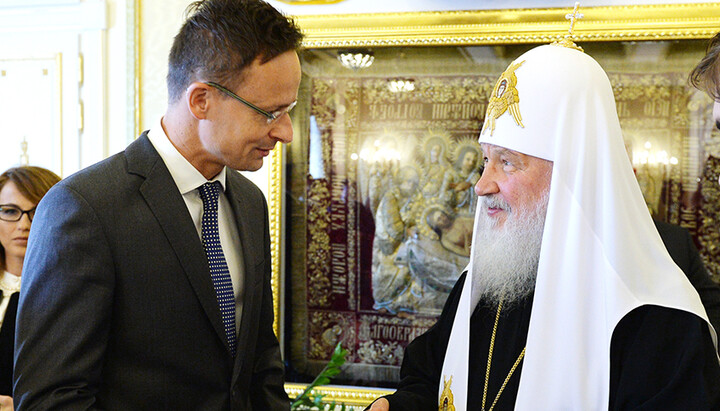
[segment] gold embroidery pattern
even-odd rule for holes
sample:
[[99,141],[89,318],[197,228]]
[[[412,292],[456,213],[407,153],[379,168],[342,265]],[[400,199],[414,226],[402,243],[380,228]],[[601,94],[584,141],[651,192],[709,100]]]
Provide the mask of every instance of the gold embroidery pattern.
[[443,376],[443,380],[444,388],[439,401],[438,410],[441,411],[455,411],[454,400],[454,396],[451,389],[452,379],[451,375],[449,380],[445,380],[445,376]]
[[519,94],[516,88],[517,82],[517,78],[515,72],[525,61],[518,63],[511,63],[509,67],[503,72],[495,86],[489,101],[486,113],[486,119],[481,135],[489,128],[491,137],[495,127],[495,121],[508,110],[518,126],[525,128],[522,122],[522,117],[519,108]]

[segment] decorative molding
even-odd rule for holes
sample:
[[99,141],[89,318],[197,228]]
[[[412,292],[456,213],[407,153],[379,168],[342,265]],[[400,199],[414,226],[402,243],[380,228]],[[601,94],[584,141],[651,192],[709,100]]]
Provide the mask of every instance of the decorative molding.
[[301,5],[324,5],[340,3],[346,0],[277,0],[286,4],[303,6]]
[[[312,390],[310,395],[323,395],[323,403],[333,403],[342,404],[349,406],[359,406],[364,407],[368,405],[378,397],[391,394],[395,391],[394,389],[372,388],[327,385],[318,387]],[[290,398],[295,398],[304,391],[308,384],[286,383],[285,389]]]
[[[271,278],[272,296],[274,312],[273,329],[276,336],[281,337],[280,331],[282,308],[280,299],[281,295],[281,283],[282,277],[281,272],[283,257],[281,252],[283,243],[282,238],[283,205],[282,201],[283,189],[283,178],[269,178],[268,193],[269,215],[269,222],[271,237],[271,262],[272,273]],[[270,168],[269,172],[271,176],[282,176],[282,172],[284,164],[284,146],[279,144],[276,149],[271,151],[269,162]]]
[[[309,48],[464,45],[478,45],[520,43],[543,43],[560,39],[567,33],[568,23],[563,17],[570,8],[532,9],[391,13],[334,15],[311,15],[295,17],[306,36],[303,46]],[[593,7],[580,9],[585,16],[576,26],[574,40],[579,41],[607,41],[708,38],[715,34],[720,26],[720,3],[691,4]]]

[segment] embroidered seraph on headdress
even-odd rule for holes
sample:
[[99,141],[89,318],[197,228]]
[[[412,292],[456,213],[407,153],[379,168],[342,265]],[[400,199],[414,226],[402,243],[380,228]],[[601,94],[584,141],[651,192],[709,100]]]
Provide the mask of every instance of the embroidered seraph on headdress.
[[485,123],[481,135],[489,127],[491,136],[495,128],[495,120],[508,110],[518,126],[523,127],[522,118],[519,108],[519,94],[516,88],[517,84],[517,79],[515,72],[525,61],[517,63],[513,62],[502,74],[498,80],[494,88],[488,104],[485,119]]

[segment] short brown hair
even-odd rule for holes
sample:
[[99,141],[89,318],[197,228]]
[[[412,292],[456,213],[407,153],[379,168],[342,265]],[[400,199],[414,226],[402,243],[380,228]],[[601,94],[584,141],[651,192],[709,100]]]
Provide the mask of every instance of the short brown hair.
[[[12,182],[17,188],[20,193],[33,203],[37,204],[53,185],[60,181],[60,177],[53,172],[42,167],[30,166],[22,166],[20,167],[10,168],[0,175],[0,191],[8,182]],[[4,248],[0,244],[0,269],[6,270],[5,252]]]
[[708,93],[715,101],[720,101],[720,62],[718,61],[720,56],[720,31],[710,41],[706,50],[706,54],[690,74],[689,81],[693,86]]
[[200,79],[207,81],[215,81],[232,89],[240,85],[242,70],[250,65],[259,57],[264,63],[287,51],[300,49],[303,36],[293,20],[286,17],[270,5],[262,0],[200,0],[189,5],[185,13],[189,16],[174,39],[169,58],[167,84],[170,103],[176,101],[193,81]]

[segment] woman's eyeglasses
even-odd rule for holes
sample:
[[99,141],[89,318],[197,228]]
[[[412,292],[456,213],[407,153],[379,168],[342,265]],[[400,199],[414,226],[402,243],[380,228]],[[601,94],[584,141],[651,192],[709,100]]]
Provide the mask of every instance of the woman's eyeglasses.
[[16,206],[11,204],[7,204],[3,205],[0,205],[0,220],[11,222],[16,222],[20,220],[24,214],[27,214],[30,221],[32,221],[36,210],[36,206],[28,210],[23,210]]

